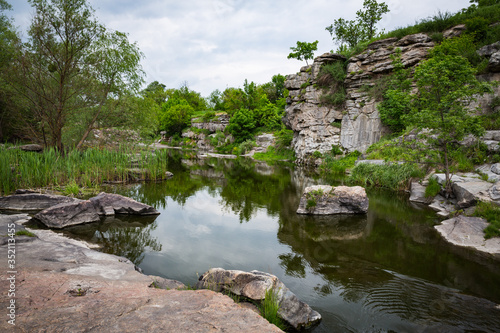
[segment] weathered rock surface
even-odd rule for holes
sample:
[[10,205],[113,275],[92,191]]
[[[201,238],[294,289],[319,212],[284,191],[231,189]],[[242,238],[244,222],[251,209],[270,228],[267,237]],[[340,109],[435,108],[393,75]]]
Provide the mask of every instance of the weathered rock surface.
[[328,185],[316,185],[305,188],[301,198],[297,212],[299,214],[315,214],[319,215],[342,214],[365,214],[368,210],[369,203],[365,189],[359,186],[350,187],[344,186],[333,187]]
[[488,226],[488,222],[482,218],[474,217],[468,217],[460,215],[451,219],[446,220],[441,223],[441,225],[435,226],[436,230],[443,236],[446,241],[459,246],[470,247],[481,252],[500,258],[500,238],[497,237],[486,240],[484,238],[484,229]]
[[191,126],[199,129],[205,129],[211,132],[212,133],[216,133],[214,132],[219,131],[224,132],[225,128],[229,125],[229,119],[230,119],[229,115],[225,114],[219,114],[213,119],[207,122],[201,121],[200,120],[202,119],[198,118],[193,118],[191,124]]
[[423,185],[417,182],[412,182],[411,185],[411,192],[409,200],[411,202],[415,202],[425,204],[429,203],[432,199],[433,198],[428,198],[425,196],[425,192],[426,186]]
[[283,120],[286,125],[295,132],[292,146],[295,151],[298,163],[302,163],[308,155],[310,155],[317,151],[324,153],[331,150],[333,145],[340,145],[340,123],[343,117],[341,108],[328,106],[320,105],[320,101],[321,89],[315,87],[316,80],[320,69],[323,64],[329,64],[338,61],[345,61],[346,58],[337,54],[326,53],[316,58],[312,65],[301,68],[299,73],[286,76],[285,86],[289,91],[289,96],[287,102],[286,114]]
[[301,301],[275,276],[264,272],[256,271],[247,272],[235,270],[225,270],[221,268],[212,268],[201,276],[196,286],[197,289],[209,289],[220,292],[224,290],[258,301],[265,299],[266,290],[272,289],[277,296],[280,307],[278,311],[278,315],[289,324],[293,327],[298,330],[311,327],[320,322],[321,318],[320,314],[313,310],[305,303]]
[[11,195],[4,197],[0,197],[0,210],[27,211],[39,211],[50,207],[58,204],[65,203],[78,202],[79,200],[74,198],[58,195],[45,194],[35,193],[27,193],[25,194],[17,194]]
[[455,195],[457,199],[456,207],[460,209],[466,208],[476,204],[477,200],[484,201],[492,201],[489,195],[489,191],[493,184],[480,180],[477,181],[463,182],[456,182],[452,184],[452,188]]
[[[44,241],[37,238],[16,247],[17,258],[15,279],[16,291],[15,303],[16,309],[15,330],[21,332],[212,332],[282,332],[275,326],[270,324],[264,319],[249,309],[243,309],[227,296],[208,290],[186,291],[148,288],[156,278],[138,273],[131,262],[125,258],[98,252],[87,248],[62,241]],[[6,270],[0,271],[0,289],[9,291],[10,283]],[[0,307],[6,309],[11,300],[6,292],[0,294]],[[9,332],[14,328],[4,320],[0,321],[0,331]],[[0,256],[7,257],[7,246],[0,247]],[[6,233],[5,224],[0,224],[0,233]],[[42,230],[30,230],[36,234]]]
[[58,204],[43,210],[36,214],[35,218],[50,228],[62,228],[73,225],[95,222],[100,220],[100,216],[108,216],[117,214],[140,215],[157,215],[160,213],[151,206],[140,203],[132,199],[117,194],[101,193],[99,195],[88,200],[79,200],[72,202]]

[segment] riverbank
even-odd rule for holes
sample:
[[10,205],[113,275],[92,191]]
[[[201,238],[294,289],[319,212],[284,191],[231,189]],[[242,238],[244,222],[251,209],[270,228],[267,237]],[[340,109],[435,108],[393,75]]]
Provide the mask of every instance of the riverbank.
[[21,332],[84,332],[93,330],[111,332],[282,332],[252,310],[243,308],[227,296],[207,290],[165,290],[150,287],[154,280],[163,279],[139,273],[132,262],[125,258],[99,252],[89,248],[87,244],[66,238],[46,230],[30,230],[36,237],[21,235],[9,237],[15,223],[16,232],[25,228],[20,225],[27,216],[21,214],[0,219],[1,234],[3,241],[0,250],[2,258],[13,255],[11,266],[0,273],[0,306],[11,319],[0,321],[0,330],[7,331],[14,327]]

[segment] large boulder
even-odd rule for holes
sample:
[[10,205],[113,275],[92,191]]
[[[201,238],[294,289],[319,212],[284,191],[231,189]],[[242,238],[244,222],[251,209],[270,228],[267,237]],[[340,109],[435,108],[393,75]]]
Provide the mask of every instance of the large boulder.
[[27,211],[39,211],[50,207],[58,204],[65,203],[76,202],[80,200],[74,198],[58,195],[47,194],[33,193],[26,193],[24,194],[17,194],[11,195],[4,197],[0,197],[0,210]]
[[320,215],[343,214],[362,214],[367,213],[369,203],[365,189],[359,186],[350,187],[344,186],[333,187],[328,185],[314,185],[306,188],[303,193],[297,211],[298,214],[311,214]]
[[69,226],[87,223],[96,222],[100,220],[100,217],[93,203],[88,200],[81,200],[77,202],[59,204],[43,210],[35,215],[34,217],[45,225],[50,228],[63,228]]
[[410,196],[409,201],[414,202],[425,204],[428,204],[434,198],[429,198],[425,196],[425,192],[426,188],[425,186],[417,182],[412,182],[411,185],[411,192]]
[[200,277],[196,287],[198,289],[209,289],[220,292],[225,291],[248,298],[255,301],[261,301],[265,299],[267,290],[272,290],[276,295],[280,306],[277,314],[285,321],[297,330],[308,328],[320,322],[321,318],[320,314],[312,309],[305,303],[301,301],[275,276],[264,272],[256,271],[247,272],[236,270],[225,270],[221,268],[212,268]]
[[494,184],[480,180],[476,181],[468,182],[456,182],[452,184],[452,188],[455,195],[457,199],[456,207],[459,209],[467,208],[473,205],[478,201],[492,201],[489,195],[489,191]]
[[478,217],[469,217],[461,215],[444,221],[439,225],[434,227],[444,238],[448,242],[458,246],[473,248],[481,252],[500,258],[500,238],[497,237],[486,240],[484,237],[484,230],[488,225],[487,221]]
[[95,222],[99,221],[101,216],[111,216],[116,214],[139,215],[157,215],[160,213],[151,206],[141,203],[129,198],[117,194],[101,193],[99,195],[88,200],[80,200],[73,202],[59,204],[43,210],[35,215],[34,217],[50,228],[62,228],[73,225]]

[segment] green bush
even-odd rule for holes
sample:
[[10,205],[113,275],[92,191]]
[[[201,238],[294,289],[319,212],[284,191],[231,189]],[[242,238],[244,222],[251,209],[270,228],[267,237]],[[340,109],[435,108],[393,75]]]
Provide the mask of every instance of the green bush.
[[346,97],[346,93],[344,85],[344,81],[346,77],[346,63],[339,61],[322,65],[316,79],[318,87],[322,88],[322,93],[320,97],[320,102],[326,105],[341,106],[345,101]]
[[229,133],[233,135],[236,143],[241,143],[247,140],[252,138],[252,133],[256,126],[256,122],[253,114],[250,110],[246,109],[238,109],[233,115],[230,119],[229,125],[226,128]]
[[323,162],[320,167],[321,171],[329,175],[340,175],[345,174],[347,169],[354,167],[356,161],[361,154],[360,152],[354,151],[340,158],[336,157],[335,153],[332,152],[325,154]]

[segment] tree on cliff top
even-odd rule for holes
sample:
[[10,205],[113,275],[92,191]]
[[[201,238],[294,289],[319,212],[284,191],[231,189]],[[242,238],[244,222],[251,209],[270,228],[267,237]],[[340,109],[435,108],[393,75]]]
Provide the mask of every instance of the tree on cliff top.
[[356,20],[346,20],[342,18],[336,19],[333,24],[325,28],[331,34],[333,41],[337,40],[340,44],[340,50],[345,49],[346,46],[352,48],[361,42],[369,40],[376,36],[376,24],[381,20],[382,15],[389,12],[388,6],[383,2],[379,4],[376,0],[365,0],[363,4],[363,10],[358,10],[356,13]]
[[296,59],[300,61],[305,60],[307,65],[308,65],[307,59],[308,60],[309,60],[313,59],[314,55],[314,51],[318,50],[317,49],[318,40],[314,41],[316,42],[310,43],[297,41],[297,46],[295,47],[290,47],[290,49],[294,52],[292,52],[286,57],[289,59],[294,58],[292,59]]

